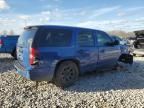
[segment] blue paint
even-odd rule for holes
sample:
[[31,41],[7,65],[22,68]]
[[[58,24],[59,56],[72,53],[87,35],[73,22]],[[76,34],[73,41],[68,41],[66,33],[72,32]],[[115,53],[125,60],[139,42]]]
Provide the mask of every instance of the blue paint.
[[2,45],[0,47],[0,53],[12,53],[16,48],[17,41],[19,36],[15,35],[11,35],[5,36],[1,35],[0,38],[1,42],[2,40]]
[[[18,60],[15,64],[15,67],[18,73],[22,75],[22,76],[32,80],[41,81],[51,81],[54,76],[55,70],[58,63],[62,61],[69,60],[77,61],[79,63],[80,73],[83,73],[88,71],[92,71],[98,68],[103,68],[113,66],[116,64],[121,54],[120,45],[110,45],[112,46],[100,45],[98,43],[97,34],[100,33],[104,33],[111,41],[112,39],[109,35],[102,31],[98,30],[83,28],[74,27],[60,26],[32,26],[34,27],[29,27],[29,32],[28,34],[33,34],[29,36],[23,36],[25,35],[20,36],[17,47]],[[61,46],[51,47],[44,46],[39,46],[38,41],[44,36],[43,34],[45,31],[42,30],[50,30],[52,29],[56,29],[57,30],[62,29],[66,31],[68,30],[72,31],[72,37],[70,41],[68,46],[60,47]],[[81,47],[78,43],[78,34],[82,31],[87,31],[92,33],[93,41],[93,46],[87,47],[89,46]],[[30,65],[29,61],[30,55],[30,47],[34,47],[37,50],[38,54],[38,65]],[[29,43],[30,40],[32,40],[32,44]],[[17,64],[18,62],[21,66],[19,67]],[[31,33],[30,31],[33,30],[34,33]],[[23,69],[19,68],[22,67],[23,68],[25,69]],[[43,41],[45,40],[41,41],[40,42],[45,42]],[[41,30],[43,31],[42,33]]]

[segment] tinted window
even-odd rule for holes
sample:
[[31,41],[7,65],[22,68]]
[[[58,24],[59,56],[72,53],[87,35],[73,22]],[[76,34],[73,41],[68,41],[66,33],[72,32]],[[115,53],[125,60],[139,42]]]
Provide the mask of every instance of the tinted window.
[[80,31],[78,35],[78,43],[80,47],[90,47],[94,46],[94,42],[93,33],[92,31]]
[[63,29],[43,29],[45,30],[40,30],[40,32],[37,37],[35,41],[38,45],[38,46],[45,47],[60,47],[69,46],[71,41],[72,33],[72,31],[71,30]]
[[122,39],[121,38],[116,36],[113,36],[111,37],[115,40],[122,41]]
[[112,41],[112,40],[106,33],[102,32],[98,32],[96,33],[98,45],[102,46],[106,46],[107,43],[111,43]]
[[21,45],[25,46],[29,43],[27,43],[29,39],[32,39],[35,35],[37,31],[37,29],[25,29],[23,33],[19,38],[18,40],[18,44]]

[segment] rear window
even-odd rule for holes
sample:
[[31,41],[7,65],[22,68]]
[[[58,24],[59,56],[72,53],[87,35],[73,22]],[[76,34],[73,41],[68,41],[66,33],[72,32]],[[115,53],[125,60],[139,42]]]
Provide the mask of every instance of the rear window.
[[19,45],[27,45],[28,40],[33,39],[33,38],[35,35],[37,31],[37,29],[25,29],[21,36],[19,37],[18,42]]
[[72,31],[67,29],[42,29],[44,30],[40,30],[37,36],[34,41],[35,41],[36,45],[40,47],[63,47],[70,46],[70,44],[72,36]]

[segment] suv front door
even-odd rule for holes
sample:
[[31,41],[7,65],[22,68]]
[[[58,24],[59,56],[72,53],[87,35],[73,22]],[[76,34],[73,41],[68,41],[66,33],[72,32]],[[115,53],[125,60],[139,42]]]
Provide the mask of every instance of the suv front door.
[[98,58],[98,48],[95,47],[95,42],[94,31],[90,30],[80,30],[78,31],[77,40],[77,57],[79,58],[81,70],[83,72],[90,71],[94,70],[97,64]]
[[107,66],[105,67],[109,66],[108,67],[116,64],[121,54],[120,47],[119,45],[111,45],[109,44],[113,42],[113,41],[111,37],[107,34],[106,33],[101,31],[97,31],[96,34],[97,41],[97,45],[99,49],[99,56],[98,65],[103,66]]

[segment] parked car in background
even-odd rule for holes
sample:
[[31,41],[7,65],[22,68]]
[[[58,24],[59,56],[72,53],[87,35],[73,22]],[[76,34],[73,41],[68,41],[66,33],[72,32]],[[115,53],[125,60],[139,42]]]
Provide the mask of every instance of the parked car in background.
[[144,49],[144,30],[140,30],[142,31],[135,31],[136,38],[134,42],[134,44],[135,48],[140,49]]
[[90,29],[74,27],[60,26],[30,26],[25,28],[23,35],[21,35],[18,41],[17,48],[17,56],[18,60],[15,63],[15,67],[18,73],[22,75],[24,77],[31,80],[36,81],[50,81],[54,82],[57,86],[64,87],[70,86],[72,84],[78,79],[79,74],[97,69],[101,69],[115,66],[119,60],[120,61],[127,63],[132,63],[132,59],[129,58],[132,56],[124,56],[121,52],[119,43],[117,40],[115,41],[106,33],[102,31]]
[[134,32],[136,36],[137,37],[132,38],[134,39],[128,39],[132,42],[130,43],[133,44],[134,52],[133,50],[133,55],[137,55],[144,56],[144,30],[139,30],[141,31],[136,31]]
[[18,35],[9,35],[3,36],[5,35],[0,35],[0,53],[10,53],[16,60],[16,47],[17,41],[19,37]]

